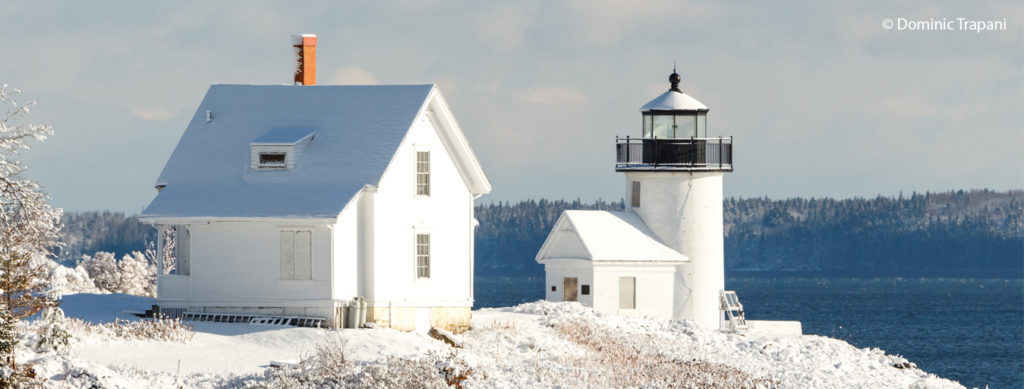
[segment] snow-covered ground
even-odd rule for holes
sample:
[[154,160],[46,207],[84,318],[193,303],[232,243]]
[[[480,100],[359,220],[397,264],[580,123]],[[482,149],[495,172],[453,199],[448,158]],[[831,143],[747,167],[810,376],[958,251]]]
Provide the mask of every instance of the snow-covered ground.
[[[601,315],[574,303],[533,302],[510,308],[477,310],[473,314],[473,329],[455,337],[457,348],[423,334],[398,332],[388,329],[331,330],[258,325],[195,322],[192,340],[176,341],[115,337],[71,326],[73,339],[67,351],[36,353],[23,346],[19,350],[19,362],[31,362],[50,387],[160,388],[165,387],[316,387],[320,386],[393,387],[444,387],[446,382],[468,388],[629,387],[762,387],[833,388],[870,387],[950,388],[962,386],[917,369],[901,357],[889,355],[878,349],[859,349],[839,340],[817,336],[744,336],[706,330],[690,322]],[[135,318],[124,311],[144,311],[154,300],[135,296],[79,294],[65,296],[62,306],[67,316],[96,323]],[[304,361],[293,368],[270,368],[270,361]]]

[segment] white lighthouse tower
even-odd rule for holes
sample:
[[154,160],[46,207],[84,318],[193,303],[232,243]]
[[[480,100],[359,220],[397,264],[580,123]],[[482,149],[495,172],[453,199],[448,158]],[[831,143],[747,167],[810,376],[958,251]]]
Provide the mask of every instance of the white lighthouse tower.
[[732,138],[707,138],[707,121],[708,107],[679,89],[680,77],[674,70],[669,79],[671,88],[642,107],[642,138],[618,138],[616,171],[625,173],[626,208],[640,216],[650,230],[666,245],[687,257],[690,261],[677,276],[682,285],[674,296],[673,317],[690,318],[709,328],[717,328],[720,323],[720,293],[724,288],[723,212],[723,174],[732,171]]

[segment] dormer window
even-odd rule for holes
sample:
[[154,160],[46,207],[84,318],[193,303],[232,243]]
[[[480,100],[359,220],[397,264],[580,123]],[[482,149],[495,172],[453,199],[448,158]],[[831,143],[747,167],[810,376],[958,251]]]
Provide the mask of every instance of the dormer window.
[[275,152],[260,152],[259,155],[259,168],[286,168],[286,159],[287,153]]
[[272,130],[250,142],[251,152],[251,169],[256,170],[290,170],[297,166],[304,150],[314,138],[315,133],[312,129],[294,128],[281,128]]

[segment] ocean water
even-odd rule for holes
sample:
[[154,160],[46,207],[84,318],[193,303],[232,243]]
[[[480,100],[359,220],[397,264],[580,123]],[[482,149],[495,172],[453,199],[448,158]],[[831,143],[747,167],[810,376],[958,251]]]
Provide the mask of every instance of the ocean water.
[[[870,279],[752,278],[728,278],[726,288],[737,292],[748,319],[802,321],[804,333],[822,335],[845,340],[859,347],[873,347],[904,356],[924,370],[959,382],[967,387],[1024,388],[1024,279],[910,279],[892,278]],[[508,306],[544,298],[544,277],[478,277],[475,281],[476,308]]]

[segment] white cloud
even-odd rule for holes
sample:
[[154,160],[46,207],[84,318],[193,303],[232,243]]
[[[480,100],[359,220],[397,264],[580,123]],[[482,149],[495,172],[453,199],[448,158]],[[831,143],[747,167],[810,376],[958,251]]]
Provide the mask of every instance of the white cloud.
[[167,109],[160,107],[152,107],[146,108],[140,107],[136,107],[131,109],[133,116],[146,120],[158,121],[162,121],[170,119],[174,117],[174,113],[167,110]]
[[347,66],[339,69],[333,72],[329,81],[333,84],[362,85],[378,84],[377,78],[370,72],[362,68],[354,66]]
[[987,108],[987,104],[983,103],[973,103],[949,104],[941,105],[920,96],[915,96],[905,95],[903,96],[890,96],[883,99],[879,106],[880,110],[900,117],[913,118],[943,118],[962,119],[970,115],[983,111]]
[[483,41],[498,48],[507,50],[518,49],[524,45],[527,30],[531,24],[531,18],[526,14],[530,11],[521,6],[515,7],[510,6],[492,10],[486,15],[479,17],[476,26],[479,38]]
[[551,104],[574,105],[587,101],[587,96],[582,90],[567,86],[538,86],[534,87],[525,88],[517,92],[517,97],[521,100],[529,103],[546,105]]

